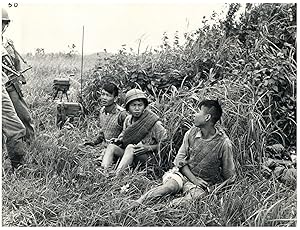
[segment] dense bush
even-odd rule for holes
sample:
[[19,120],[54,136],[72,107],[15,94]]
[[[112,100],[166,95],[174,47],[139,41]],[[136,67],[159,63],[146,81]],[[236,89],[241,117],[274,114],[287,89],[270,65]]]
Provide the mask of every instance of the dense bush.
[[[138,54],[128,51],[125,46],[118,54],[108,55],[104,58],[99,60],[98,64],[91,72],[90,77],[93,84],[85,84],[85,106],[90,113],[94,113],[99,101],[97,93],[103,82],[112,80],[117,83],[124,92],[133,87],[138,87],[148,92],[154,103],[153,103],[171,133],[175,130],[181,130],[183,117],[190,123],[187,114],[191,114],[186,105],[186,100],[193,95],[197,95],[201,99],[207,97],[220,99],[227,115],[224,122],[230,133],[239,153],[240,160],[253,159],[261,159],[265,144],[281,143],[287,148],[296,144],[296,4],[247,4],[245,10],[240,16],[236,15],[241,6],[237,4],[230,4],[226,19],[221,21],[215,13],[209,18],[215,22],[208,25],[208,20],[203,17],[202,26],[196,31],[185,35],[185,42],[180,46],[176,36],[174,44],[169,44],[167,33],[163,37],[163,44],[159,50],[148,51]],[[168,119],[178,113],[178,119]],[[247,150],[240,146],[248,146]],[[175,139],[180,142],[180,137]]]

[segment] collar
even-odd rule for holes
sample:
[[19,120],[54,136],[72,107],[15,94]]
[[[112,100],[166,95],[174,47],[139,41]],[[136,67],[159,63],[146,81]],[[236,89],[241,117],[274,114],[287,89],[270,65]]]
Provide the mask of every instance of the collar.
[[106,111],[106,107],[102,107],[102,111],[106,114],[115,114],[117,111],[117,104],[114,104],[114,105],[111,110],[110,112]]
[[[214,138],[218,135],[221,135],[220,130],[216,127],[215,126],[216,133],[210,138],[205,140],[210,140]],[[202,135],[201,130],[199,127],[198,130],[196,134],[195,138],[202,138]]]

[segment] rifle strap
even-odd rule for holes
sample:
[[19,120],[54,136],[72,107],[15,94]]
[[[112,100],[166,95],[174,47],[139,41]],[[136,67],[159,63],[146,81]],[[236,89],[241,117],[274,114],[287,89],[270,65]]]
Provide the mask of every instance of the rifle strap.
[[15,90],[21,98],[24,97],[24,96],[20,87],[19,83],[14,81],[7,81],[9,82],[5,83],[5,85],[7,92],[11,92]]

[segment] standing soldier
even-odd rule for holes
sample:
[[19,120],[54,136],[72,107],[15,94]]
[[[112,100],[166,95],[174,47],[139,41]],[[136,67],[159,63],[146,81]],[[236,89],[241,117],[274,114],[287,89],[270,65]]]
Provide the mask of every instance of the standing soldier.
[[6,82],[5,86],[17,114],[26,129],[26,133],[25,138],[29,144],[34,138],[34,128],[33,121],[29,112],[28,107],[23,97],[21,88],[21,84],[26,84],[25,78],[20,74],[20,58],[25,62],[23,59],[15,49],[12,41],[7,39],[3,39],[3,34],[8,26],[10,21],[7,11],[4,9],[2,9],[2,45],[4,48],[3,52],[6,54],[2,56],[2,64],[5,72],[9,79],[10,80]]
[[[8,57],[7,51],[2,44],[1,48],[2,60],[2,132],[6,138],[6,144],[8,155],[11,161],[12,168],[13,170],[19,167],[22,163],[25,153],[25,147],[22,139],[26,136],[26,131],[25,127],[18,116],[14,107],[11,99],[5,87],[6,84],[9,83],[9,79],[7,71],[3,68],[7,63],[3,61]],[[8,16],[6,11],[2,9],[2,33],[4,32],[9,22]]]

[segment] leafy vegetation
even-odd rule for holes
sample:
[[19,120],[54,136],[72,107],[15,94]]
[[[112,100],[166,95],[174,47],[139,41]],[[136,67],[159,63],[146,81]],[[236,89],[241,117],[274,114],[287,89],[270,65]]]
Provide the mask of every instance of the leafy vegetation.
[[[86,121],[76,124],[67,123],[61,131],[55,127],[56,103],[52,101],[52,82],[55,77],[68,77],[72,73],[70,98],[76,101],[80,87],[80,58],[75,52],[71,55],[38,53],[25,57],[33,66],[33,72],[27,76],[28,82],[24,94],[32,112],[37,130],[37,138],[29,148],[27,159],[29,164],[15,175],[8,175],[3,169],[2,186],[2,222],[4,226],[296,226],[296,191],[277,182],[275,177],[265,181],[259,170],[268,144],[281,143],[288,149],[296,145],[296,4],[247,4],[244,13],[238,17],[239,4],[230,4],[227,16],[222,22],[215,13],[209,20],[215,23],[208,23],[208,19],[203,18],[201,27],[196,31],[185,34],[185,41],[182,46],[176,33],[172,45],[165,33],[160,49],[135,53],[123,46],[119,53],[115,54],[102,53],[85,58],[84,75],[83,104],[87,111]],[[205,98],[217,98],[221,103],[224,110],[224,116],[221,122],[234,144],[238,174],[238,181],[233,187],[220,193],[210,195],[187,206],[172,208],[166,206],[171,197],[163,198],[152,204],[129,210],[129,204],[146,190],[160,182],[162,173],[168,169],[181,143],[184,133],[192,123],[191,115],[196,102]],[[103,82],[112,80],[117,83],[122,91],[119,103],[122,104],[124,93],[132,87],[138,87],[148,92],[152,102],[150,106],[161,118],[164,125],[168,130],[169,141],[157,157],[155,165],[148,165],[145,169],[137,168],[120,177],[103,175],[97,169],[96,159],[102,147],[90,148],[80,148],[77,144],[97,136],[97,123],[94,118],[99,107],[99,91]],[[3,159],[4,166],[8,161]]]
[[[220,90],[218,94],[210,95],[203,92],[204,96],[218,97],[225,105],[231,102],[230,109],[234,114],[227,113],[233,122],[245,122],[241,131],[248,141],[245,146],[256,145],[255,149],[247,149],[253,153],[244,154],[256,160],[262,154],[263,150],[261,143],[268,144],[281,143],[287,148],[295,146],[296,136],[296,4],[247,4],[244,13],[240,16],[239,20],[235,20],[235,14],[240,7],[240,4],[231,4],[225,20],[220,22],[216,14],[210,18],[216,22],[212,25],[207,23],[207,19],[202,19],[203,26],[195,32],[186,35],[186,42],[181,46],[176,42],[171,46],[168,42],[168,36],[164,34],[161,50],[146,51],[140,54],[135,54],[124,47],[119,53],[105,58],[92,70],[90,77],[93,82],[85,87],[86,108],[93,114],[96,105],[99,101],[96,92],[104,81],[113,80],[125,91],[133,87],[139,87],[149,93],[158,105],[172,103],[172,99],[165,101],[166,97],[178,96],[173,93],[179,93],[205,91],[211,88]],[[242,127],[230,123],[226,118],[224,122],[226,127]],[[221,91],[225,89],[232,92],[232,97]],[[175,114],[164,110],[164,115]],[[165,125],[176,130],[173,125]],[[238,144],[241,140],[234,140]]]

